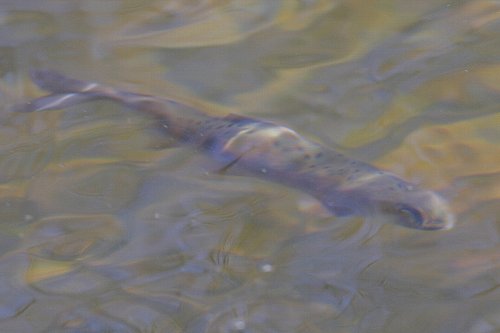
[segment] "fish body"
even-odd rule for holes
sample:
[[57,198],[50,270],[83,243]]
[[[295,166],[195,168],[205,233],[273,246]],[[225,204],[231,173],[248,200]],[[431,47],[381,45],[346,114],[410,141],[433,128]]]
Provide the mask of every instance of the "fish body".
[[369,164],[351,158],[332,149],[305,138],[289,128],[268,121],[232,114],[221,117],[212,116],[173,100],[125,91],[97,83],[76,80],[50,70],[39,70],[32,73],[33,80],[39,87],[52,93],[29,102],[24,107],[24,111],[39,111],[62,108],[93,99],[110,99],[129,107],[149,114],[156,118],[167,134],[178,141],[197,148],[224,165],[224,170],[239,172],[286,185],[306,192],[319,200],[333,215],[368,215],[379,211],[394,215],[397,223],[417,229],[427,230],[448,229],[454,225],[454,219],[445,200],[435,192],[423,189],[388,172],[379,169]]

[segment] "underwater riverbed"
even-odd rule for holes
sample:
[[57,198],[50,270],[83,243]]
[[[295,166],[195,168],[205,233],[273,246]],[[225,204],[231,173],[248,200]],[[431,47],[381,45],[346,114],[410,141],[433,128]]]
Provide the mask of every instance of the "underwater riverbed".
[[[495,1],[432,1],[212,0],[186,1],[151,0],[7,0],[0,3],[0,332],[395,332],[457,332],[484,333],[500,331],[500,25],[500,4]],[[444,195],[457,219],[454,228],[444,231],[420,231],[385,222],[383,216],[336,217],[325,213],[313,198],[296,190],[255,178],[223,174],[205,156],[162,135],[150,117],[106,100],[91,101],[59,110],[35,113],[14,112],[12,106],[45,94],[30,81],[29,70],[48,67],[80,79],[99,82],[137,92],[173,98],[213,115],[237,114],[274,121],[314,140]]]

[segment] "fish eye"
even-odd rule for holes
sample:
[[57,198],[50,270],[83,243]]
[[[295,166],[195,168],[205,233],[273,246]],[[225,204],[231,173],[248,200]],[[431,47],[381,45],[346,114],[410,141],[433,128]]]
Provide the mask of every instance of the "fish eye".
[[408,205],[399,205],[397,209],[398,209],[399,214],[400,212],[403,216],[404,220],[402,223],[407,224],[413,227],[418,228],[422,228],[425,221],[425,219],[422,213],[417,209]]

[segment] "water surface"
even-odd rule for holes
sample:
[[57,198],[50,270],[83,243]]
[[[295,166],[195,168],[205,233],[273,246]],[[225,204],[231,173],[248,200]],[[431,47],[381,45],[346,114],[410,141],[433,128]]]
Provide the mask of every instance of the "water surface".
[[[114,0],[107,1],[5,0],[0,3],[0,245],[0,331],[5,332],[341,332],[496,332],[500,330],[500,112],[500,14],[500,7],[496,1],[286,1],[200,1]],[[102,82],[135,91],[173,97],[213,114],[237,113],[276,121],[359,159],[391,171],[449,197],[458,222],[453,230],[438,232],[417,231],[386,223],[381,216],[342,218],[325,215],[309,196],[278,185],[246,177],[234,177],[215,172],[207,159],[191,149],[177,145],[157,131],[151,119],[110,102],[96,101],[58,111],[33,114],[12,113],[8,106],[41,95],[28,78],[30,68],[53,68],[78,78]]]

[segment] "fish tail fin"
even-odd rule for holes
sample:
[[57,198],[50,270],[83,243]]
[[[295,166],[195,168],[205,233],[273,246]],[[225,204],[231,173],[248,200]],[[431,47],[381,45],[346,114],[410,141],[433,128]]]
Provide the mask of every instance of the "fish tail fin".
[[96,84],[75,79],[66,76],[60,73],[53,70],[42,69],[40,70],[33,70],[30,72],[33,82],[40,88],[57,94],[68,93],[75,93],[80,92],[80,93],[88,91],[90,87],[95,86]]
[[77,79],[71,78],[53,70],[42,69],[40,70],[34,70],[30,72],[33,82],[40,88],[51,92],[55,94],[66,94],[75,93],[91,95],[95,97],[112,98],[118,98],[122,92],[114,88],[97,83],[79,80]]
[[43,70],[34,70],[30,72],[33,82],[40,88],[53,93],[51,95],[39,97],[31,101],[14,107],[15,111],[27,112],[40,111],[59,109],[71,106],[95,99],[104,98],[119,100],[123,93],[116,89],[96,83],[74,79],[52,70],[41,69]]
[[51,110],[61,109],[67,107],[79,104],[90,100],[94,100],[96,97],[92,95],[83,94],[77,93],[69,93],[65,94],[53,94],[37,98],[25,103],[14,105],[11,109],[16,112],[31,112]]
[[[40,88],[51,92],[52,94],[40,97],[26,103],[12,107],[15,111],[28,112],[61,109],[88,101],[99,99],[108,99],[119,103],[129,108],[142,111],[157,116],[161,116],[163,120],[171,117],[173,113],[172,108],[181,106],[182,105],[170,99],[161,99],[153,96],[125,91],[109,86],[98,83],[78,80],[66,76],[58,72],[51,70],[42,69],[30,71],[33,82]],[[190,109],[192,116],[201,117],[201,112]]]

